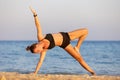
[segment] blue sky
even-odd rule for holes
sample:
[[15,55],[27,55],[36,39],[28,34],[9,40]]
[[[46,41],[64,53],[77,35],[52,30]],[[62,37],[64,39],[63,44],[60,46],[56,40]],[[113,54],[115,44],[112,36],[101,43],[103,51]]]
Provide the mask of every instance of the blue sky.
[[86,40],[120,40],[120,0],[0,0],[0,40],[37,40],[36,35],[36,30],[35,28],[33,16],[29,9],[30,4],[37,12],[41,23],[42,29],[44,34],[49,33],[54,33],[62,31],[70,31],[81,28],[88,28],[89,30],[89,34]]

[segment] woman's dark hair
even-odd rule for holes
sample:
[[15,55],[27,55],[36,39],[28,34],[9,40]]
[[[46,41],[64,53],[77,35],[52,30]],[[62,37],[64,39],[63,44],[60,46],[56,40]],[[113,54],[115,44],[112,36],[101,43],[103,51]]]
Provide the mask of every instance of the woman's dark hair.
[[29,51],[31,51],[33,54],[34,52],[35,47],[36,49],[36,44],[38,43],[35,43],[30,46],[27,46],[26,50]]

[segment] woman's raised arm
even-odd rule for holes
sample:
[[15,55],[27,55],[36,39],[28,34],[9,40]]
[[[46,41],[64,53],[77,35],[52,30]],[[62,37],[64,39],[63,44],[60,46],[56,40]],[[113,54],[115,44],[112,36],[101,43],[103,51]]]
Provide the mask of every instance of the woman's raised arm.
[[34,18],[37,31],[37,35],[38,41],[40,41],[44,38],[42,32],[41,26],[36,12],[31,6],[30,9],[33,14]]

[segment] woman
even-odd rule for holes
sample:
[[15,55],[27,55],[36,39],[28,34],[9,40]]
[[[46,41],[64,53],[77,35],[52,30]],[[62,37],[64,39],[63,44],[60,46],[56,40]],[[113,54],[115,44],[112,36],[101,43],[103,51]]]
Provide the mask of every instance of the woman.
[[[87,64],[83,59],[81,55],[80,54],[79,49],[83,41],[86,37],[88,33],[88,30],[84,28],[82,29],[75,30],[70,32],[62,32],[54,34],[49,34],[43,35],[42,32],[38,17],[36,11],[34,9],[30,8],[33,14],[36,26],[37,32],[38,43],[32,44],[32,45],[27,47],[26,50],[30,50],[31,52],[35,54],[35,53],[39,53],[40,54],[40,58],[35,70],[34,74],[37,74],[42,64],[46,54],[47,50],[51,49],[56,46],[58,46],[62,48],[66,51],[75,59],[79,62],[81,66],[93,75],[95,75],[95,73]],[[73,47],[70,43],[70,41],[74,40],[77,39],[78,39],[78,41],[75,47]]]

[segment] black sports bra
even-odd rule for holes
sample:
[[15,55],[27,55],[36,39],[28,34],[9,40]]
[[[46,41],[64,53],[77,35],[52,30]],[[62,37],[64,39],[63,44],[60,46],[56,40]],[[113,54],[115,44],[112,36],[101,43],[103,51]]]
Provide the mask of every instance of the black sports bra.
[[45,38],[43,39],[46,39],[50,41],[50,45],[49,45],[48,49],[53,49],[51,48],[55,47],[55,44],[52,34],[46,34]]

